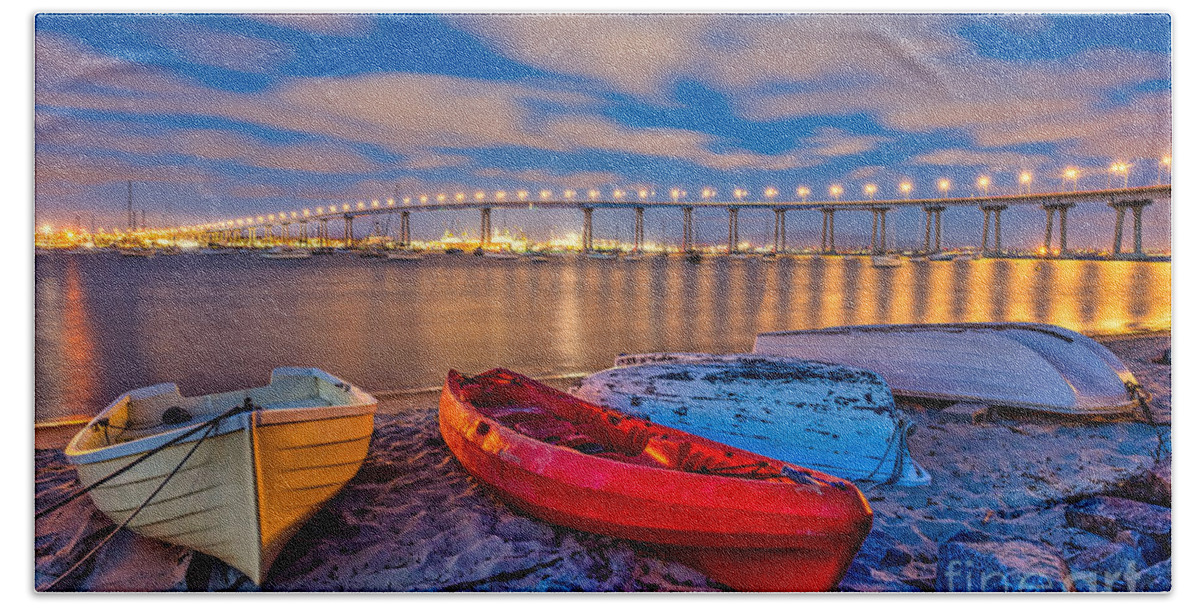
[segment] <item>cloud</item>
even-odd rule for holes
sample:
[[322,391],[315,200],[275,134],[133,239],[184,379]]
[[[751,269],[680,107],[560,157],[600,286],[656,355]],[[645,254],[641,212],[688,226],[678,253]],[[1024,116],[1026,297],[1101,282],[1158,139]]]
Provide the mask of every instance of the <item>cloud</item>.
[[852,135],[840,129],[829,127],[822,127],[817,130],[816,135],[803,140],[806,152],[817,156],[830,158],[844,156],[851,156],[870,151],[875,148],[877,144],[890,141],[890,138],[878,136],[860,135]]
[[[966,129],[985,147],[1031,143],[1060,143],[1068,153],[1086,154],[1112,149],[1113,130],[1126,132],[1117,139],[1127,148],[1163,147],[1167,142],[1151,143],[1150,137],[1169,137],[1170,113],[1122,107],[1100,112],[1103,120],[1092,120],[1108,92],[1149,80],[1170,78],[1169,57],[1162,54],[1101,47],[1058,59],[1014,62],[980,56],[955,30],[969,17],[949,15],[817,15],[618,15],[473,16],[456,19],[458,25],[509,57],[544,69],[599,81],[612,89],[654,103],[669,104],[673,84],[684,79],[697,80],[731,97],[734,107],[746,118],[762,121],[801,117],[866,113],[880,117],[887,128],[923,133],[941,129]],[[1026,30],[1046,28],[1045,20],[1035,15],[1006,18],[1005,25]]]
[[1005,151],[973,150],[956,148],[938,150],[920,155],[913,159],[912,163],[928,165],[956,167],[985,167],[990,170],[1003,171],[1035,168],[1048,163],[1050,159],[1044,155],[1030,154],[1023,154]]

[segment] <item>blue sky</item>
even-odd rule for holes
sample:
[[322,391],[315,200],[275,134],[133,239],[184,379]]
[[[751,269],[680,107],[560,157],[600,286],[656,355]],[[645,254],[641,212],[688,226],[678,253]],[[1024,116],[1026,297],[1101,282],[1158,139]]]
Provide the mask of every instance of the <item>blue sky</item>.
[[[934,195],[937,179],[948,178],[966,195],[979,175],[990,175],[994,191],[1015,191],[1018,171],[1033,171],[1036,190],[1058,190],[1066,165],[1084,170],[1079,187],[1104,187],[1112,161],[1132,162],[1131,183],[1155,183],[1159,158],[1171,150],[1171,22],[1166,15],[221,15],[42,15],[35,22],[36,220],[43,222],[122,226],[126,179],[135,181],[136,197],[153,224],[201,222],[344,202],[467,190],[685,188],[713,187],[726,195],[738,186],[756,194],[771,186],[788,195],[804,184],[820,197],[835,182],[855,197],[871,182],[886,196],[907,179],[917,195]],[[537,236],[572,228],[578,219],[568,213],[509,213],[506,221]],[[1079,238],[1102,243],[1111,229],[1111,211],[1082,209]],[[1159,204],[1148,217],[1149,247],[1169,248],[1169,210]],[[419,236],[434,236],[445,226],[475,227],[474,217],[427,217],[414,226]],[[661,213],[648,222],[649,237],[673,238],[678,218]],[[623,219],[598,217],[597,236],[620,236]],[[701,221],[701,239],[719,239],[722,221]],[[966,236],[981,219],[965,213],[954,221]],[[1013,223],[1037,226],[1040,210]]]

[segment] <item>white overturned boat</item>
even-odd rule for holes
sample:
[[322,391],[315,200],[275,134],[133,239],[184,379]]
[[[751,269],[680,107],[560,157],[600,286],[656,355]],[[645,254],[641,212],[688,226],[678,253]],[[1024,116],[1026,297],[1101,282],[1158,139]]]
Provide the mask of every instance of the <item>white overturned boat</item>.
[[911,459],[906,442],[912,425],[896,410],[890,390],[877,374],[865,370],[789,358],[754,355],[714,355],[690,353],[653,353],[617,357],[614,367],[586,377],[575,393],[581,398],[665,425],[766,456],[857,481],[886,482],[909,486],[929,484],[930,475]]
[[753,353],[768,355],[798,357],[866,368],[881,374],[896,395],[947,401],[961,401],[1066,414],[1110,414],[1131,410],[1137,403],[1127,386],[1137,385],[1133,374],[1107,348],[1085,336],[1058,326],[1035,323],[968,323],[960,324],[855,326],[758,334]]
[[89,486],[132,464],[130,468],[90,490],[89,495],[97,507],[118,524],[131,518],[127,527],[134,532],[216,556],[261,584],[276,556],[295,532],[359,470],[371,439],[376,401],[372,396],[321,370],[309,368],[276,368],[268,386],[195,397],[181,397],[176,384],[166,383],[127,392],[107,407],[74,437],[64,451],[84,486]]
[[888,254],[890,255],[875,255],[871,257],[871,263],[873,267],[880,268],[890,268],[902,266],[902,260],[897,256]]

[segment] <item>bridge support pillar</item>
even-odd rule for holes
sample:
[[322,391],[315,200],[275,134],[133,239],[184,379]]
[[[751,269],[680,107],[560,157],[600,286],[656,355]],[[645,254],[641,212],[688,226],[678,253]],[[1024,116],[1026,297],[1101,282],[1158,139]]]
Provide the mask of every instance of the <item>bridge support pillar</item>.
[[644,207],[635,207],[635,215],[634,238],[633,249],[635,253],[640,253],[644,243]]
[[480,210],[481,216],[479,248],[485,248],[491,244],[491,236],[492,232],[491,219],[491,207],[482,207]]
[[871,250],[873,254],[886,254],[888,250],[887,243],[887,231],[886,216],[890,208],[884,207],[875,207],[870,209],[873,213],[872,230]]
[[782,253],[786,251],[786,210],[781,208],[774,209],[775,218],[773,246],[772,251],[777,254]]
[[354,216],[348,213],[343,216],[344,220],[344,239],[345,247],[350,248],[354,248],[353,222]]
[[1145,207],[1153,203],[1152,199],[1142,199],[1140,200],[1125,200],[1121,201],[1113,200],[1109,204],[1117,213],[1114,235],[1113,253],[1114,257],[1121,255],[1124,217],[1126,209],[1132,210],[1134,225],[1134,242],[1131,257],[1144,257],[1144,252],[1142,248],[1142,213]]
[[822,236],[821,253],[836,254],[834,234],[834,217],[835,209],[831,207],[826,207],[821,209],[823,216]]
[[739,243],[738,208],[734,207],[729,207],[729,231],[727,253],[731,255],[739,251]]
[[322,218],[319,223],[318,236],[319,243],[322,248],[328,248],[328,218]]
[[1044,247],[1047,256],[1052,254],[1053,226],[1054,216],[1057,212],[1059,219],[1059,251],[1057,255],[1061,256],[1067,254],[1067,210],[1074,206],[1074,203],[1055,202],[1042,205],[1046,215],[1046,222],[1044,240]]
[[400,239],[400,245],[405,248],[411,247],[410,216],[410,211],[404,210],[406,211],[401,211]]
[[683,230],[683,251],[686,253],[692,253],[694,249],[693,234],[693,208],[689,206],[682,208],[684,213]]
[[[980,206],[985,215],[984,218],[983,233],[982,250],[985,255],[989,250],[989,241],[994,240],[994,248],[990,250],[998,255],[1002,247],[1001,240],[1001,212],[1008,206],[991,204]],[[994,218],[994,238],[989,240],[989,232]]]
[[[930,205],[923,207],[926,215],[925,229],[924,250],[926,253],[935,252],[940,252],[941,248],[941,215],[945,208],[944,206],[936,205]],[[933,247],[931,250],[931,223],[933,230]]]
[[583,207],[583,226],[582,241],[581,245],[584,253],[592,251],[593,245],[593,216],[594,208],[590,207]]
[[282,226],[282,239],[286,245],[290,239],[290,223],[283,223]]

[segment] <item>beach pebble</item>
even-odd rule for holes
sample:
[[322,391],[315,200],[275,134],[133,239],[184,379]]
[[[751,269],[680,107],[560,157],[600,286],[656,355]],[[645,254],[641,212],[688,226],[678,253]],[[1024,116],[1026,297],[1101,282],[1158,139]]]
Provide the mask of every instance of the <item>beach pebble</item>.
[[945,542],[939,548],[935,587],[937,591],[959,592],[1058,591],[1072,591],[1073,587],[1068,567],[1057,550],[1047,545],[1024,540],[1001,540],[976,542]]
[[1171,560],[1167,559],[1154,565],[1139,573],[1134,587],[1134,591],[1143,592],[1165,592],[1170,591],[1172,587],[1171,578]]
[[1153,537],[1158,541],[1169,544],[1171,529],[1171,510],[1160,506],[1122,498],[1107,496],[1099,496],[1083,500],[1065,509],[1065,517],[1068,525],[1086,530],[1113,540],[1123,530],[1129,530]]

